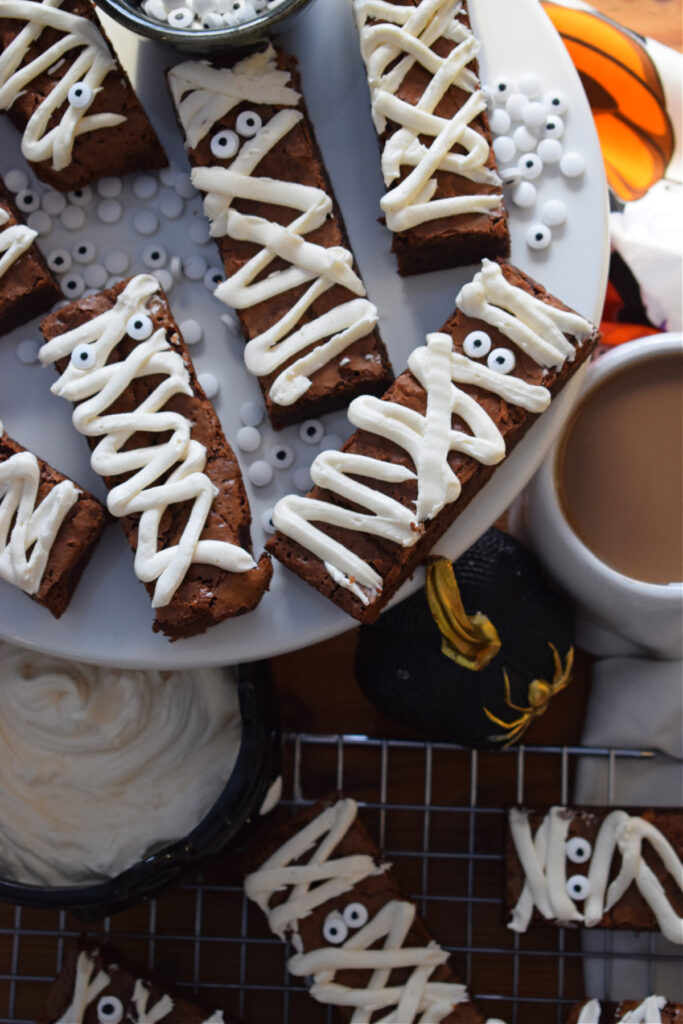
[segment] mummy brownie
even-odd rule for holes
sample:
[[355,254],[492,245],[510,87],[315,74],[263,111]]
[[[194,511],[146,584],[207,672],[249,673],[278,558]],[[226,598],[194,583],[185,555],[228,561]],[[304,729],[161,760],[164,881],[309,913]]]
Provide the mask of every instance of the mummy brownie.
[[100,28],[90,0],[4,0],[0,7],[0,106],[22,134],[21,146],[23,155],[32,166],[37,176],[61,191],[77,190],[100,176],[124,174],[137,169],[163,167],[167,161],[153,129],[111,47]]
[[0,334],[7,332],[46,310],[61,297],[61,292],[36,243],[37,232],[24,223],[4,186],[0,182]]
[[135,555],[135,573],[148,589],[157,615],[153,628],[173,639],[192,636],[227,618],[252,610],[268,587],[273,567],[265,554],[257,564],[251,554],[249,505],[237,461],[223,434],[215,411],[199,385],[187,350],[156,278],[143,273],[96,295],[73,302],[47,317],[40,326],[46,341],[39,353],[43,365],[55,364],[61,375],[51,391],[75,403],[73,423],[88,438],[92,449],[91,465],[107,482],[109,511],[120,519]]
[[524,933],[533,920],[588,927],[659,931],[671,942],[683,945],[683,811],[658,809],[644,811],[602,808],[568,808],[555,806],[543,811],[514,808],[509,810],[506,861],[506,902],[512,915],[508,928]]
[[272,933],[291,942],[295,951],[287,963],[289,974],[310,979],[309,994],[320,1003],[337,1008],[343,1021],[371,1020],[373,1013],[383,1013],[382,1019],[407,1024],[428,1021],[432,1024],[481,1024],[485,1020],[451,966],[449,954],[434,941],[412,903],[403,898],[392,871],[357,816],[357,804],[351,799],[336,797],[308,809],[278,832],[258,857],[258,867],[245,879],[245,892],[266,914]]
[[668,1001],[665,997],[653,995],[641,1000],[625,1000],[618,1003],[602,1003],[595,998],[575,1006],[566,1024],[683,1024],[683,1006]]
[[287,495],[274,506],[272,519],[277,531],[266,547],[289,568],[361,622],[372,621],[509,452],[590,353],[599,335],[594,327],[513,266],[484,260],[480,272],[459,291],[456,313],[410,355],[407,369],[381,399],[363,395],[352,402],[347,415],[357,430],[340,450],[319,453],[310,468],[314,486],[305,497]]
[[354,0],[354,10],[360,37],[360,50],[366,65],[374,125],[380,140],[381,166],[387,192],[380,204],[392,236],[400,274],[413,274],[445,267],[472,264],[484,257],[506,256],[509,252],[507,221],[486,110],[486,99],[480,87],[477,59],[479,44],[471,31],[466,0]]
[[377,329],[378,310],[366,297],[305,105],[294,59],[270,47],[224,68],[192,60],[169,70],[169,84],[191,159],[193,183],[205,196],[204,208],[221,252],[227,279],[216,286],[215,296],[237,310],[246,341],[245,360],[247,369],[259,378],[271,424],[278,428],[345,405],[358,393],[382,394],[391,379],[391,368]]
[[0,579],[21,589],[58,618],[64,613],[105,526],[106,512],[99,501],[8,436],[0,421]]

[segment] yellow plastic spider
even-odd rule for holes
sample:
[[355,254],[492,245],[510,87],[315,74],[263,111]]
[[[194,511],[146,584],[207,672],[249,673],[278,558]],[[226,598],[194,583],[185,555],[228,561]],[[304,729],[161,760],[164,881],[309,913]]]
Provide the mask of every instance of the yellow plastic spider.
[[535,718],[545,713],[552,697],[565,688],[570,683],[574,657],[574,648],[570,648],[563,668],[560,656],[555,646],[549,642],[553,654],[554,674],[552,683],[539,679],[534,679],[530,684],[528,690],[529,707],[520,707],[511,701],[511,688],[508,673],[503,669],[506,705],[513,710],[522,712],[520,717],[510,722],[506,722],[493,714],[486,708],[483,709],[489,720],[505,729],[505,733],[488,737],[490,741],[506,740],[502,748],[508,747],[522,736]]

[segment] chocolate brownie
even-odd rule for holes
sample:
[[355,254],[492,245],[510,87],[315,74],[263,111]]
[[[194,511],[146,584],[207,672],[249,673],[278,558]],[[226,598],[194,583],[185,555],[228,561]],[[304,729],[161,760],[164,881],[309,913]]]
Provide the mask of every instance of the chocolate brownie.
[[160,1024],[236,1024],[235,1019],[219,1010],[209,1014],[194,1003],[176,994],[166,982],[133,964],[115,947],[108,943],[100,945],[82,940],[68,950],[61,973],[56,980],[38,1024],[111,1024],[152,1020]]
[[[0,422],[0,577],[18,586],[58,618],[64,613],[106,523],[106,511],[97,499],[21,446],[4,432]],[[10,545],[20,545],[21,564],[17,564],[17,555]],[[42,542],[44,550],[41,558],[38,546]],[[28,500],[28,507],[21,509],[24,500]],[[21,518],[17,514],[20,509],[25,513]]]
[[0,334],[5,333],[45,311],[61,298],[61,292],[35,241],[37,233],[24,224],[8,192],[0,182]]
[[235,308],[247,343],[245,358],[248,369],[258,376],[270,420],[275,429],[344,406],[359,393],[381,394],[392,379],[391,367],[376,326],[377,310],[367,298],[355,264],[340,211],[307,112],[295,59],[272,47],[242,60],[228,59],[218,67],[190,61],[170,70],[169,83],[193,167],[193,183],[206,194],[205,204],[228,280],[216,288],[216,296]]
[[[509,811],[505,861],[505,904],[512,915],[509,928],[524,932],[530,923],[546,920],[557,924],[642,931],[660,930],[672,942],[683,943],[683,811],[676,809],[618,809],[602,807],[536,809],[513,808]],[[531,842],[542,825],[547,843],[532,853]]]
[[[450,15],[445,9],[451,1],[430,2],[431,15],[423,17],[428,0],[388,0],[380,14],[369,0],[354,0],[354,9],[360,36],[361,52],[367,66],[374,124],[378,135],[386,194],[381,204],[393,237],[392,250],[397,257],[399,274],[410,275],[441,268],[473,264],[485,257],[506,257],[509,253],[509,234],[484,97],[480,87],[477,54],[479,45],[472,33],[465,0]],[[406,7],[416,10],[406,19]]]
[[[95,14],[91,0],[59,0],[49,5],[38,0],[22,0],[2,5],[11,16],[0,17],[0,52],[13,57],[0,74],[0,104],[22,136],[22,152],[39,178],[60,191],[76,190],[104,175],[120,175],[142,169],[155,169],[167,165],[167,158],[148,119]],[[54,53],[46,68],[42,55]],[[33,75],[26,70],[36,61]]]
[[174,639],[192,636],[225,619],[253,610],[268,587],[273,568],[265,553],[257,564],[251,556],[249,504],[236,457],[225,439],[217,415],[198,382],[191,359],[157,280],[150,275],[139,275],[101,293],[71,303],[47,317],[40,326],[47,343],[39,354],[44,363],[54,362],[62,376],[51,390],[75,401],[74,423],[87,435],[93,452],[92,462],[109,489],[108,507],[121,521],[136,558],[136,571],[152,596],[157,617],[153,628]]
[[566,1024],[618,1024],[627,1020],[641,1021],[645,1024],[683,1024],[683,1005],[667,1001],[665,997],[651,996],[644,1000],[624,1000],[618,1003],[593,1000],[584,1001],[573,1008]]
[[310,994],[321,1003],[336,1006],[341,1021],[350,1022],[357,1008],[372,1007],[371,1020],[394,1019],[404,1024],[431,1019],[430,1010],[437,1007],[441,1015],[449,1002],[451,1011],[437,1018],[445,1024],[480,1024],[485,1020],[452,966],[449,954],[439,946],[417,914],[415,905],[402,896],[395,874],[358,818],[356,802],[337,794],[310,807],[278,830],[255,852],[255,869],[245,878],[245,892],[267,914],[271,930],[281,938],[289,938],[296,953],[287,961],[288,972],[298,977],[311,977]]
[[[338,452],[320,453],[310,469],[315,485],[305,498],[291,495],[277,502],[272,518],[277,530],[266,546],[283,563],[359,621],[371,622],[495,471],[495,466],[517,443],[574,372],[587,359],[599,336],[598,331],[525,274],[510,265],[484,261],[480,273],[458,293],[457,309],[438,334],[428,335],[427,345],[412,352],[408,368],[379,401],[362,396],[349,407],[349,419],[358,429]],[[445,382],[452,380],[450,396]]]

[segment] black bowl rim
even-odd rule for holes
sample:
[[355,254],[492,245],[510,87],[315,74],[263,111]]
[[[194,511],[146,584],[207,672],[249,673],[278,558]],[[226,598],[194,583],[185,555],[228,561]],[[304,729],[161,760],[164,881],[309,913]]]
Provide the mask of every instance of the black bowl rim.
[[213,29],[192,30],[171,27],[167,23],[157,22],[147,16],[133,0],[95,0],[96,5],[120,24],[137,34],[161,42],[190,50],[216,49],[220,46],[230,49],[240,49],[266,40],[269,33],[278,29],[286,19],[304,8],[312,0],[285,0],[281,7],[261,14],[249,22],[233,27],[225,26]]
[[[43,886],[0,879],[0,901],[23,906],[69,910],[89,919],[102,917],[149,897],[176,880],[190,868],[208,860],[234,843],[250,820],[257,815],[268,791],[279,775],[281,766],[279,717],[275,702],[268,663],[261,661],[237,666],[237,683],[242,726],[240,749],[230,777],[221,794],[204,817],[188,835],[137,862],[113,878],[78,886]],[[264,760],[259,771],[257,767],[260,758]]]

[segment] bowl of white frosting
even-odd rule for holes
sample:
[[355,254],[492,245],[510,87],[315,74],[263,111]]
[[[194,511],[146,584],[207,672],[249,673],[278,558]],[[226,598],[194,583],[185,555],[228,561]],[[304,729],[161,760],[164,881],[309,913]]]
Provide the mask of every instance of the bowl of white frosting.
[[168,672],[122,670],[78,664],[0,643],[0,900],[24,905],[69,908],[87,919],[102,916],[144,898],[235,843],[263,805],[279,773],[279,732],[266,663],[258,663],[233,670],[208,669]]

